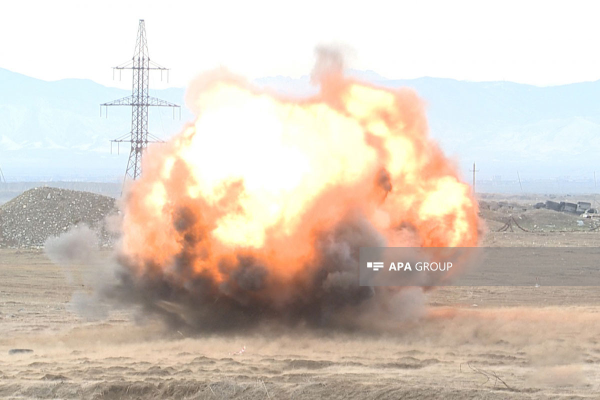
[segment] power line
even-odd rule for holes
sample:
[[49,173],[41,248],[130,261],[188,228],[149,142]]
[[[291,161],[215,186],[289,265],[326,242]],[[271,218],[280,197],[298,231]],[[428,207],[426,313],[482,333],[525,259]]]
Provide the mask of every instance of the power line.
[[149,142],[163,142],[159,139],[153,140],[148,131],[148,109],[153,106],[178,108],[181,116],[180,106],[154,97],[149,96],[149,76],[150,70],[161,70],[161,79],[163,72],[167,71],[167,82],[169,70],[150,60],[147,43],[145,25],[144,20],[139,20],[138,32],[134,54],[132,60],[113,68],[113,78],[115,69],[121,73],[125,69],[131,69],[133,73],[132,95],[106,103],[100,105],[105,107],[106,113],[109,106],[132,106],[132,116],[131,131],[127,139],[126,135],[110,141],[118,144],[122,142],[132,143],[125,176],[135,180],[141,175],[141,159],[143,151],[147,148]]
[[473,173],[472,182],[473,194],[475,194],[476,175],[476,172],[479,172],[479,170],[476,170],[476,165],[474,161],[473,164],[473,169],[469,171]]

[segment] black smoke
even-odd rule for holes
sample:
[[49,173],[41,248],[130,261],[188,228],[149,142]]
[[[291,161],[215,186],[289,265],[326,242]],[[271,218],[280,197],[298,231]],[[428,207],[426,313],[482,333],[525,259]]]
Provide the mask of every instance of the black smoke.
[[[372,313],[379,305],[381,296],[386,297],[388,292],[377,294],[375,288],[358,286],[359,247],[376,247],[385,246],[385,240],[366,218],[358,213],[352,213],[331,230],[317,233],[314,245],[316,256],[311,265],[307,265],[292,284],[279,288],[269,273],[270,268],[251,255],[240,251],[233,262],[220,261],[217,267],[227,275],[226,281],[217,282],[209,275],[200,274],[193,270],[194,257],[202,257],[190,251],[194,240],[202,240],[201,237],[190,238],[189,248],[184,246],[172,265],[161,266],[148,263],[141,272],[129,262],[126,256],[119,257],[120,268],[117,277],[117,283],[103,289],[103,297],[121,305],[141,306],[142,315],[159,315],[171,328],[203,332],[235,331],[255,327],[265,323],[271,323],[288,326],[302,326],[326,328],[358,328],[361,313]],[[183,211],[175,222],[179,227],[194,227],[193,221],[184,221],[186,215],[192,219],[194,214]]]

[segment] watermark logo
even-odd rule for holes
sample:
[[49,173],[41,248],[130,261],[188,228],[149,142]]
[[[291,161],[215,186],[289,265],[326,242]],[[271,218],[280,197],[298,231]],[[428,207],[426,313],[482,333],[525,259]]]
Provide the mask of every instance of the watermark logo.
[[358,275],[360,286],[419,286],[423,287],[440,286],[522,286],[541,287],[540,276],[543,276],[543,286],[600,286],[600,247],[583,247],[567,251],[563,248],[496,248],[492,247],[486,248],[469,247],[465,248],[387,247],[362,247],[359,254]]
[[382,262],[367,262],[367,268],[372,269],[375,271],[379,271],[379,270],[384,268],[384,263]]
[[[391,262],[389,267],[389,271],[413,271],[413,269],[418,272],[434,272],[438,271],[443,272],[450,271],[453,265],[452,262],[414,262],[412,266],[410,262]],[[367,268],[376,271],[386,268],[384,262],[367,262]]]

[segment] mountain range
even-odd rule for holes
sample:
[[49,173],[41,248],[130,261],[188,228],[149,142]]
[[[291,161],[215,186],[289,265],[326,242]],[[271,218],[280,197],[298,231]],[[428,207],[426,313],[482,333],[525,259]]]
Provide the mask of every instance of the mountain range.
[[[471,82],[429,77],[407,80],[388,80],[371,71],[350,71],[351,75],[378,85],[392,88],[407,87],[414,89],[426,103],[431,136],[438,141],[446,153],[455,160],[466,178],[473,161],[477,163],[480,179],[514,180],[518,171],[520,179],[593,179],[600,147],[597,139],[600,134],[600,81],[577,83],[559,86],[542,87],[506,82]],[[0,68],[0,165],[7,180],[116,180],[123,175],[129,150],[126,144],[120,146],[120,155],[114,145],[112,155],[110,141],[130,131],[130,107],[112,107],[108,109],[108,118],[100,114],[100,104],[129,95],[129,91],[100,85],[90,80],[68,79],[50,82],[33,78]],[[151,95],[182,105],[181,120],[178,112],[173,119],[172,109],[152,108],[149,120],[150,132],[164,139],[179,132],[185,123],[193,119],[193,114],[184,106],[185,88],[170,88],[151,91]],[[309,95],[317,90],[306,76],[296,79],[278,76],[256,79],[255,84],[294,96]]]

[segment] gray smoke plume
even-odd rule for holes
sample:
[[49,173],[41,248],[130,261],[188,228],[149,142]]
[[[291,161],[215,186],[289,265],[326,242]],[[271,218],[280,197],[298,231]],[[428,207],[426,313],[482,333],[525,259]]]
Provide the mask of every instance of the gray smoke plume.
[[322,45],[315,48],[315,64],[311,73],[311,81],[314,83],[322,83],[327,78],[335,77],[339,78],[343,77],[345,71],[348,67],[349,60],[352,58],[353,50],[346,46],[340,45]]
[[58,237],[49,237],[44,244],[45,253],[52,262],[58,265],[67,266],[90,263],[93,254],[98,248],[99,239],[96,233],[86,225],[81,225],[73,228]]
[[320,82],[322,77],[326,75],[342,75],[345,68],[345,62],[343,53],[341,49],[330,46],[318,46],[315,50],[316,62],[311,73],[311,80],[314,82]]
[[44,250],[47,257],[55,264],[61,266],[68,283],[76,287],[69,305],[72,310],[86,319],[95,320],[108,316],[109,306],[100,295],[99,289],[112,284],[110,272],[115,266],[99,255],[99,238],[97,232],[85,225],[74,227],[57,237],[50,237],[45,241]]
[[[197,274],[193,269],[195,257],[202,257],[184,247],[173,265],[166,266],[146,265],[142,272],[133,268],[124,256],[120,258],[121,268],[118,273],[118,283],[103,290],[103,297],[119,304],[141,305],[144,314],[161,316],[172,328],[180,330],[187,328],[192,331],[234,331],[256,327],[265,322],[289,326],[304,326],[337,329],[355,329],[370,325],[383,313],[393,313],[392,319],[400,320],[417,316],[423,308],[423,299],[412,293],[400,297],[397,291],[384,290],[379,293],[372,287],[362,287],[358,285],[359,248],[365,247],[385,246],[385,240],[367,219],[357,213],[348,216],[332,230],[320,233],[315,240],[314,247],[317,253],[314,265],[308,265],[305,273],[300,274],[284,296],[273,289],[268,265],[263,265],[250,254],[238,253],[234,265],[223,262],[218,267],[223,271],[227,271],[227,281],[217,282],[208,275]],[[190,235],[189,249],[203,237]],[[194,222],[177,220],[177,225],[193,227]],[[192,218],[193,213],[182,211],[180,215]],[[410,305],[411,311],[404,310],[405,305]]]

